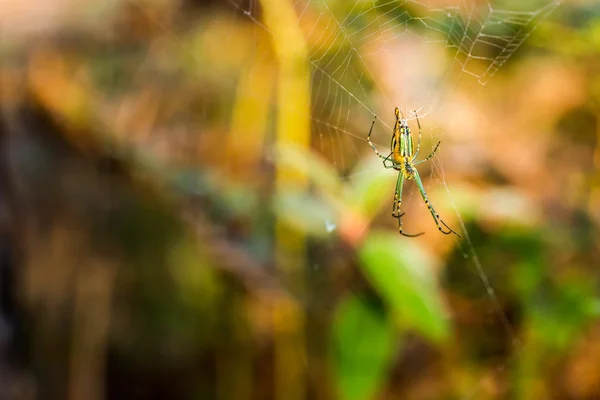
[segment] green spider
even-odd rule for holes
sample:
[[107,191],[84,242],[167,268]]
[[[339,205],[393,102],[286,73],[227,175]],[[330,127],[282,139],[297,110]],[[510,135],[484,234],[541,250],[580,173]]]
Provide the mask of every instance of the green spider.
[[[404,180],[415,180],[421,195],[431,214],[440,232],[446,235],[452,233],[460,238],[460,236],[443,221],[430,203],[418,172],[416,168],[416,165],[426,162],[434,156],[441,142],[438,142],[431,154],[421,161],[415,162],[420,149],[420,145],[422,133],[420,123],[416,111],[414,111],[419,129],[419,135],[416,149],[413,153],[413,144],[411,132],[403,115],[400,114],[400,111],[396,106],[395,111],[395,118],[396,118],[391,141],[391,153],[386,157],[379,153],[371,141],[371,135],[377,116],[373,121],[367,139],[368,142],[377,155],[383,160],[383,164],[386,169],[392,168],[399,171],[394,197],[392,216],[398,220],[398,229],[400,234],[409,237],[416,237],[425,233],[409,234],[403,232],[401,218],[405,213],[399,214],[402,201],[402,192]],[[443,229],[440,223],[448,230]],[[386,163],[391,161],[391,166]]]

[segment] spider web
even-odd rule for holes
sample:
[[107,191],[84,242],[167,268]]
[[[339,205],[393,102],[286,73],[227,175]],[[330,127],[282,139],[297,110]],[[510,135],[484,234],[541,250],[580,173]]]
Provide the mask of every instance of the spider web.
[[[412,110],[417,109],[424,135],[429,137],[430,152],[439,138],[444,137],[445,144],[452,141],[445,132],[447,125],[438,119],[439,115],[455,118],[446,103],[460,83],[479,90],[490,81],[515,53],[539,23],[543,20],[561,3],[557,0],[526,10],[519,10],[516,5],[443,0],[359,0],[347,2],[342,0],[293,0],[298,24],[302,29],[308,50],[311,73],[311,113],[313,142],[315,149],[324,155],[347,177],[373,171],[368,164],[356,170],[357,161],[376,158],[378,169],[381,165],[364,139],[375,115],[378,121],[373,133],[373,141],[382,153],[388,150],[394,107],[398,106],[410,120],[416,118]],[[482,264],[447,183],[442,157],[435,156],[426,187],[428,192],[436,186],[444,188],[447,196],[431,198],[437,208],[441,202],[453,207],[464,240],[456,243],[466,258],[471,258],[479,284],[477,289],[486,296],[494,328],[499,325],[518,352],[518,338],[508,316],[502,309],[489,275]],[[256,30],[248,41],[254,48],[248,53],[255,57],[268,57],[260,48],[259,30],[273,35],[261,21],[260,0],[227,0],[231,20],[249,22]],[[225,71],[206,68],[198,76],[205,74],[227,83],[234,83],[236,76]],[[233,42],[238,39],[233,36],[220,38],[223,51],[239,48]],[[462,398],[475,398],[483,380],[470,389]],[[169,32],[176,43],[185,44],[175,32]],[[422,157],[429,153],[424,143]],[[499,365],[500,370],[506,369],[506,365]],[[194,57],[192,48],[186,50]]]
[[[374,156],[365,139],[372,120],[376,115],[379,120],[373,133],[373,141],[383,154],[387,154],[394,107],[398,106],[410,120],[416,116],[411,110],[417,109],[425,133],[434,145],[442,135],[448,141],[441,123],[436,121],[436,115],[444,115],[449,119],[456,118],[444,102],[459,84],[480,91],[512,57],[540,22],[559,6],[561,1],[529,2],[527,10],[518,2],[496,2],[413,0],[358,0],[349,2],[329,0],[295,0],[294,9],[308,47],[312,79],[311,114],[314,146],[323,154],[346,176],[370,172],[370,166],[356,172],[355,161]],[[464,240],[457,245],[463,248],[464,258],[471,258],[484,295],[488,297],[490,313],[495,321],[505,332],[515,353],[519,351],[519,341],[508,316],[502,309],[491,281],[482,264],[447,183],[441,157],[436,155],[429,180],[445,189],[447,197],[436,200],[438,204],[445,201],[455,212]],[[236,18],[245,18],[271,34],[262,22],[258,0],[243,3],[236,0],[228,0]],[[475,398],[483,382],[479,382],[464,398]],[[503,372],[508,366],[500,364],[496,369]]]
[[[296,0],[294,6],[309,49],[309,57],[312,70],[312,119],[322,152],[327,147],[334,164],[343,170],[347,167],[343,154],[364,148],[365,127],[376,114],[388,129],[393,123],[391,110],[397,105],[405,112],[419,108],[421,117],[427,116],[462,77],[468,76],[483,87],[518,49],[537,25],[559,5],[560,1],[556,0],[532,10],[522,11],[497,8],[490,3],[480,4],[468,1],[398,0],[359,0],[352,2],[325,0]],[[268,28],[260,21],[259,2],[254,0],[244,5],[235,0],[227,0],[232,7],[269,33]],[[385,133],[376,143],[387,143],[389,134]],[[398,66],[391,70],[383,69],[389,65]],[[341,143],[350,139],[352,144]],[[453,54],[449,59],[443,54]]]
[[[425,132],[434,145],[439,137],[447,138],[435,115],[447,115],[445,101],[461,82],[478,88],[485,86],[511,58],[539,23],[559,6],[559,0],[539,4],[526,10],[519,10],[517,4],[479,3],[474,1],[392,0],[359,0],[346,2],[342,0],[295,0],[294,6],[298,24],[302,29],[308,48],[312,82],[311,115],[315,148],[330,159],[343,175],[367,173],[369,166],[356,172],[355,161],[374,156],[365,139],[373,117],[379,117],[372,140],[384,152],[388,147],[394,107],[399,106],[408,119],[414,119],[413,109],[417,109]],[[514,347],[519,347],[518,340],[509,318],[503,310],[452,196],[441,157],[435,156],[430,178],[445,189],[447,196],[436,201],[445,201],[454,209],[464,241],[457,245],[466,247],[464,254],[472,259],[482,289],[489,300],[493,317],[506,332]],[[259,30],[272,34],[262,22],[258,0],[246,2],[227,0],[231,10],[231,19],[249,21]],[[481,383],[464,398],[475,398]],[[223,38],[224,48],[228,48],[232,38]],[[263,58],[256,45],[254,53]],[[231,77],[218,77],[226,81]]]

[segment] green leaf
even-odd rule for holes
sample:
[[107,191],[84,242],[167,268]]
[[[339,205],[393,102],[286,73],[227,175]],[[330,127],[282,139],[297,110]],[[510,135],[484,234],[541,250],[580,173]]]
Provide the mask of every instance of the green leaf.
[[399,317],[402,324],[419,332],[435,342],[447,338],[449,331],[449,323],[446,310],[443,303],[440,289],[433,271],[434,261],[414,240],[408,240],[395,234],[383,233],[374,233],[368,237],[360,250],[360,255],[364,270],[376,290]]
[[364,301],[353,296],[345,299],[338,308],[334,323],[333,341],[335,369],[338,386],[342,400],[363,400],[370,399],[382,385],[387,375],[390,363],[398,345],[397,335],[384,310],[371,306]]

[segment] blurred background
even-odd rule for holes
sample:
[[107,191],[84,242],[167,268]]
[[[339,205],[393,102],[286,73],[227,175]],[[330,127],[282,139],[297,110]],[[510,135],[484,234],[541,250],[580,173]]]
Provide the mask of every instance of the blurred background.
[[[0,377],[0,399],[316,399],[600,399],[600,241],[600,7],[591,0],[556,2],[393,0],[56,0],[52,2],[0,0]],[[418,167],[433,206],[460,237],[440,235],[413,181],[404,184],[402,224],[407,233],[426,233],[416,238],[401,237],[391,211],[397,172],[386,169],[365,140],[374,117],[373,142],[387,156],[396,106],[402,108],[415,137],[422,127],[421,160],[441,141],[437,155]]]

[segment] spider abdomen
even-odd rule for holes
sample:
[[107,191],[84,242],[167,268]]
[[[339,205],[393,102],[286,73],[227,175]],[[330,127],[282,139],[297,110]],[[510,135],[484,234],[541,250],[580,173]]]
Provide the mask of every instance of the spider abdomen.
[[405,179],[409,180],[413,179],[414,175],[414,167],[412,163],[408,157],[404,157],[403,161],[401,162],[401,166],[400,170],[404,178]]

